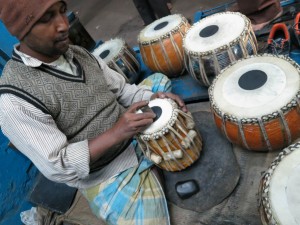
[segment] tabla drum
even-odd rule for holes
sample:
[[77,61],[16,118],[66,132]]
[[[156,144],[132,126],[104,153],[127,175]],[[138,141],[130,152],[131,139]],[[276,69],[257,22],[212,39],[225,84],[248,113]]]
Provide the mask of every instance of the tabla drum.
[[242,14],[237,12],[223,12],[221,13],[217,13],[207,17],[194,24],[187,32],[183,40],[184,56],[185,67],[190,75],[198,81],[202,86],[210,86],[212,81],[220,72],[223,69],[230,64],[230,63],[242,58],[246,58],[248,55],[257,54],[257,41],[254,33],[252,29],[250,20]]
[[148,68],[153,71],[162,73],[170,77],[177,77],[181,75],[185,70],[183,58],[183,49],[182,45],[183,37],[190,26],[186,18],[181,15],[177,14],[173,14],[159,19],[153,22],[144,28],[140,33],[138,37],[138,41],[141,54],[143,61]]
[[300,225],[300,197],[299,193],[300,179],[300,143],[298,142],[282,150],[271,164],[269,168],[264,174],[261,180],[259,190],[259,211],[263,225]]
[[140,64],[137,59],[135,53],[122,38],[115,38],[110,40],[106,41],[98,47],[91,53],[97,57],[99,57],[105,61],[110,68],[116,71],[121,74],[125,78],[126,82],[132,84],[137,82],[139,77],[140,69]]
[[192,164],[199,158],[202,147],[202,140],[200,135],[195,128],[195,124],[192,116],[190,112],[186,113],[179,109],[177,103],[170,99],[155,99],[150,101],[148,105],[153,111],[157,115],[154,122],[146,129],[141,133],[137,135],[137,140],[146,157],[153,161],[158,167],[168,171],[179,171],[184,169]]
[[232,143],[239,145],[249,150],[264,151],[278,150],[288,146],[295,140],[300,137],[300,115],[299,100],[300,96],[299,89],[300,85],[299,68],[298,64],[288,57],[265,54],[261,55],[257,55],[242,59],[232,64],[225,69],[218,75],[209,88],[209,97],[215,122],[217,126]]

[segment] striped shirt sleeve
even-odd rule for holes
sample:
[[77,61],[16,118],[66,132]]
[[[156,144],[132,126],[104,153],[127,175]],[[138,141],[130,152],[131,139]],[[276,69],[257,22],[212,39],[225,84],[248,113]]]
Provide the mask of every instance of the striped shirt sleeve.
[[109,89],[117,96],[119,103],[126,107],[130,106],[131,105],[136,102],[144,100],[149,100],[153,93],[151,90],[145,89],[134,84],[127,84],[123,76],[115,71],[108,67],[104,61],[99,57],[100,58],[97,58],[100,65],[104,73],[104,76],[107,82]]
[[57,127],[53,119],[50,115],[44,113],[26,101],[20,98],[10,94],[4,94],[0,96],[0,120],[1,128],[3,132],[15,146],[16,148],[21,150],[23,154],[25,154],[48,179],[58,182],[62,182],[66,183],[87,177],[89,173],[89,162],[90,158],[87,139],[73,144],[69,144],[65,136]]

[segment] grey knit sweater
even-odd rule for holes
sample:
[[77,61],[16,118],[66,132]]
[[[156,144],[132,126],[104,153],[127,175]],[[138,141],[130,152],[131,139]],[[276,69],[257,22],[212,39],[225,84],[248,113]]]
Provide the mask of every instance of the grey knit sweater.
[[[12,93],[22,98],[53,117],[58,127],[67,137],[70,143],[93,138],[111,128],[125,110],[117,101],[115,96],[108,88],[101,69],[97,61],[93,56],[83,49],[71,45],[70,47],[74,54],[74,63],[77,67],[79,76],[75,76],[55,69],[44,64],[37,68],[29,67],[25,65],[17,54],[13,54],[13,59],[8,62],[0,80],[0,94],[7,93]],[[120,153],[128,143],[124,142],[110,149],[107,154],[91,166],[91,172],[102,167],[110,161]]]

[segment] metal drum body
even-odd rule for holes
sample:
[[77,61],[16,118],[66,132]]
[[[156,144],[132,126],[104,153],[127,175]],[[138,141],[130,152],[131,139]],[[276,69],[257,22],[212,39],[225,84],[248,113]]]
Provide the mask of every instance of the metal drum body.
[[168,171],[179,171],[184,169],[194,163],[199,158],[202,147],[202,140],[200,135],[195,128],[195,124],[191,114],[189,113],[185,113],[179,109],[176,103],[170,99],[156,99],[149,102],[149,107],[158,115],[155,122],[149,127],[137,136],[137,139],[140,146],[145,155],[159,167]]
[[289,145],[295,140],[300,137],[300,114],[299,101],[300,95],[299,91],[300,85],[299,66],[292,59],[273,55],[264,54],[249,57],[238,61],[230,65],[218,75],[209,89],[209,96],[216,125],[231,142],[250,150],[261,151],[279,150]]
[[132,84],[137,82],[139,77],[140,69],[140,64],[137,59],[135,53],[128,45],[124,40],[119,38],[115,38],[105,42],[95,49],[92,53],[97,57],[99,57],[106,62],[109,67],[114,70],[121,74],[125,78],[126,82]]
[[217,13],[203,19],[193,25],[187,32],[184,38],[183,44],[185,60],[185,66],[190,75],[196,79],[202,86],[210,86],[212,81],[220,72],[223,69],[231,63],[241,58],[245,58],[250,55],[257,54],[257,41],[254,33],[252,29],[250,20],[242,14],[235,12],[226,12],[224,13]]
[[186,18],[178,14],[174,14],[162,18],[157,20],[150,24],[141,31],[138,37],[138,41],[141,54],[143,61],[148,68],[155,72],[159,72],[164,74],[170,77],[177,77],[183,74],[184,70],[185,70],[183,58],[183,49],[182,45],[183,37],[190,26]]

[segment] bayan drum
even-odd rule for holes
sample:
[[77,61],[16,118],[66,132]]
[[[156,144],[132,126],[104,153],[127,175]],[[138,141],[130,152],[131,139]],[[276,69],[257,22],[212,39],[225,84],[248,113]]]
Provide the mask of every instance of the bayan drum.
[[115,38],[105,42],[95,49],[92,54],[103,59],[107,64],[110,68],[116,71],[121,74],[125,78],[126,82],[132,84],[138,81],[140,70],[140,65],[136,57],[135,53],[128,45],[125,41],[119,38]]
[[265,225],[300,225],[300,215],[299,211],[300,207],[300,197],[299,193],[300,179],[300,143],[298,142],[282,150],[264,174],[259,187],[259,207],[262,223]]
[[252,29],[250,20],[245,16],[237,12],[224,12],[222,13],[218,13],[207,17],[194,24],[187,32],[183,41],[185,67],[191,76],[195,78],[202,86],[210,86],[211,82],[219,72],[232,62],[242,58],[246,58],[248,55],[257,54],[257,43],[255,35]]
[[137,140],[144,154],[159,167],[168,171],[179,171],[184,169],[189,166],[199,158],[202,147],[202,140],[200,135],[195,128],[195,124],[193,119],[191,113],[186,113],[179,109],[177,103],[170,99],[154,99],[149,102],[149,106],[156,115],[155,121],[146,129],[141,133],[137,135]]
[[181,75],[185,69],[184,67],[182,41],[183,41],[183,37],[190,26],[186,18],[178,14],[174,14],[159,19],[150,24],[141,31],[138,37],[138,41],[140,49],[141,54],[143,61],[148,68],[155,72],[160,72],[170,77],[176,77]]
[[288,57],[265,54],[248,57],[233,63],[220,73],[209,88],[209,96],[216,125],[232,143],[239,145],[247,149],[261,151],[282,149],[290,144],[295,140],[300,137],[300,114],[299,101],[300,95],[299,91],[300,83],[299,68],[298,64]]

